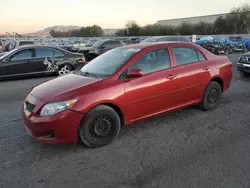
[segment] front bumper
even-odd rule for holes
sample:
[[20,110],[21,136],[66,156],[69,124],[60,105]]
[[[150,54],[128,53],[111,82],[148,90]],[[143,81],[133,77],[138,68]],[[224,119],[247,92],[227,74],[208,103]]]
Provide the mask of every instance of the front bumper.
[[248,73],[250,73],[250,64],[238,63],[237,64],[237,69],[238,71],[242,71]]
[[78,129],[80,122],[83,117],[83,114],[67,110],[51,116],[43,116],[43,117],[39,115],[41,108],[45,103],[45,102],[31,95],[30,95],[25,99],[30,103],[35,105],[34,111],[30,112],[26,109],[26,104],[23,105],[22,113],[26,128],[28,133],[37,140],[43,142],[55,144],[66,143],[73,143],[78,141]]

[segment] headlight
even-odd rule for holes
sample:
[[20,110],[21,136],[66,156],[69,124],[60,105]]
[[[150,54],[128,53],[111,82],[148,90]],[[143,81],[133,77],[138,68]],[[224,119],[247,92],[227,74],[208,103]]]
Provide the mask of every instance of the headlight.
[[57,113],[61,112],[73,106],[77,101],[75,98],[74,100],[58,102],[54,102],[46,104],[42,109],[40,115],[43,116],[48,116],[53,115]]

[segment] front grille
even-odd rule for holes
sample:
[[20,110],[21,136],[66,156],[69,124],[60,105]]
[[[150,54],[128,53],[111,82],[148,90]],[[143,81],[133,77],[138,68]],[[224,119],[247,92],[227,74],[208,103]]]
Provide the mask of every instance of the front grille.
[[34,110],[35,106],[35,105],[32,104],[27,101],[25,102],[26,106],[26,110],[30,112],[32,112]]
[[250,64],[250,57],[243,56],[239,59],[239,63],[243,63]]

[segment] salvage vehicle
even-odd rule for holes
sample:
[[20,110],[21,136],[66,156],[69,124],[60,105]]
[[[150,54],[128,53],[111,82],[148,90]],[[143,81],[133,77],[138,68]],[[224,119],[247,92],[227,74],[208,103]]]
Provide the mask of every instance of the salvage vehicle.
[[245,77],[250,75],[250,52],[246,53],[242,55],[241,56],[239,59],[239,61],[237,63],[237,69],[242,77]]
[[155,37],[151,37],[144,40],[139,43],[152,42],[166,42],[170,41],[174,42],[172,41],[177,42],[177,41],[186,42],[191,42],[188,38],[181,36],[159,36]]
[[22,108],[23,116],[28,133],[39,141],[50,143],[75,143],[79,140],[90,147],[100,147],[106,145],[116,138],[120,131],[122,126],[128,125],[134,122],[159,114],[192,105],[199,104],[203,110],[212,110],[218,106],[222,95],[230,86],[232,78],[232,64],[227,57],[214,55],[196,44],[190,43],[173,42],[171,43],[148,43],[128,45],[111,50],[99,56],[85,65],[80,70],[54,79],[32,88],[25,101]]
[[72,46],[72,48],[70,50],[73,52],[78,52],[79,48],[85,47],[86,45],[87,44],[83,41],[76,41]]
[[59,75],[67,74],[76,69],[82,67],[85,63],[85,59],[82,54],[69,52],[65,50],[53,47],[47,46],[29,45],[31,46],[24,46],[13,50],[5,54],[0,57],[0,80],[4,80],[14,78],[21,78],[29,76],[49,75],[53,75],[56,73]]
[[4,46],[3,48],[4,44],[4,41],[3,43],[0,39],[0,53],[3,52],[4,52]]
[[[91,39],[87,40],[86,45],[86,47],[90,47],[91,46],[100,39],[96,38],[89,38]],[[79,50],[80,50],[80,49],[79,48]]]
[[114,48],[126,45],[125,43],[120,40],[110,39],[102,39],[104,40],[99,40],[91,46],[90,47],[80,48],[82,49],[77,52],[84,54],[86,61],[88,61],[92,60],[98,56]]
[[0,55],[0,57],[7,53],[8,52],[1,52]]

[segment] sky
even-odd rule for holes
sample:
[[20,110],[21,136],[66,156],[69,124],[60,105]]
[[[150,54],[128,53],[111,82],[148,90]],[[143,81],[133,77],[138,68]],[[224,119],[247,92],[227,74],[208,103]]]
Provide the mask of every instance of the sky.
[[21,33],[26,33],[38,31],[50,26],[61,25],[71,25],[84,26],[97,24],[104,28],[123,28],[125,24],[128,20],[135,20],[139,25],[154,24],[158,20],[178,18],[214,14],[230,12],[229,11],[234,7],[243,5],[245,3],[249,3],[249,0],[210,0],[206,1],[198,0],[129,0],[0,0],[0,33],[13,32]]

